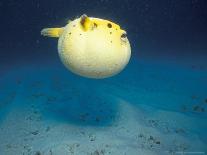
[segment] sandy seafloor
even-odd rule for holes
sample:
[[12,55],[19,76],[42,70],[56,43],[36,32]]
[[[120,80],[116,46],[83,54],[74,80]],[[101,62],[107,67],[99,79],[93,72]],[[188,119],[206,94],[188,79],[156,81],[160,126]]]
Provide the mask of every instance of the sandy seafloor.
[[5,64],[1,69],[0,84],[0,155],[161,155],[188,154],[207,154],[207,70],[206,66],[197,66],[163,62],[158,63],[149,61],[140,61],[132,60],[132,63],[120,74],[112,78],[101,80],[93,80],[79,77],[67,71],[59,61],[35,63],[23,63],[7,68]]

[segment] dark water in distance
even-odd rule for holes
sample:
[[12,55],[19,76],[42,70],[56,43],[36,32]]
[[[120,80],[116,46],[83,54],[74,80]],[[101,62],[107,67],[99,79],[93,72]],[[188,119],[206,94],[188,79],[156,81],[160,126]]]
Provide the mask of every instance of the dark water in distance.
[[45,27],[60,27],[65,25],[69,19],[73,19],[85,13],[89,16],[97,17],[111,20],[121,25],[127,31],[132,47],[132,54],[137,56],[137,58],[144,56],[165,56],[170,57],[177,56],[190,57],[193,55],[201,56],[206,55],[207,43],[207,1],[203,0],[161,0],[157,1],[149,0],[98,0],[96,1],[82,0],[17,0],[0,0],[0,16],[1,22],[0,26],[1,30],[0,45],[0,59],[8,60],[12,57],[17,60],[24,56],[33,57],[31,56],[44,57],[42,58],[52,55],[56,56],[57,52],[57,44],[55,39],[45,39],[40,36],[40,30]]

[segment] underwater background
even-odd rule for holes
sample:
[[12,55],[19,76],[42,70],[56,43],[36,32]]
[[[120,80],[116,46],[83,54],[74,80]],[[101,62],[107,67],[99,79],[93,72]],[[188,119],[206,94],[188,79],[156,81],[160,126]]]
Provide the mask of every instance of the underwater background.
[[[1,32],[0,43],[0,155],[163,155],[186,154],[207,154],[207,28],[207,0],[89,0],[0,0],[0,28]],[[73,74],[64,67],[59,58],[57,50],[57,39],[50,38],[46,39],[39,34],[43,27],[61,27],[66,25],[68,21],[81,16],[82,14],[110,20],[118,24],[127,31],[128,38],[131,44],[132,52],[131,60],[125,69],[119,74],[110,78],[99,80],[84,78]]]

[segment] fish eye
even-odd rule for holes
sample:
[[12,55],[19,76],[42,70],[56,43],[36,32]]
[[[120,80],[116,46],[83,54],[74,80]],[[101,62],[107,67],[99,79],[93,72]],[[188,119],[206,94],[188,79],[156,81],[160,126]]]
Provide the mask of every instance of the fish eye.
[[127,36],[126,32],[125,34],[124,32],[121,36],[121,38],[126,38]]
[[108,23],[107,26],[108,28],[112,28],[112,24],[110,23]]

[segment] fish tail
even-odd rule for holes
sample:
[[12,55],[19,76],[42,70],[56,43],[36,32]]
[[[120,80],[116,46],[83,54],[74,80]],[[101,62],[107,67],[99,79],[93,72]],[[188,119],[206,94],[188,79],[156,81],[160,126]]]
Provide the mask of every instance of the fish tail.
[[46,37],[53,37],[57,38],[60,37],[61,33],[62,35],[63,29],[64,28],[45,28],[41,30],[41,35],[45,36]]

